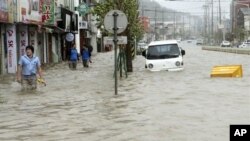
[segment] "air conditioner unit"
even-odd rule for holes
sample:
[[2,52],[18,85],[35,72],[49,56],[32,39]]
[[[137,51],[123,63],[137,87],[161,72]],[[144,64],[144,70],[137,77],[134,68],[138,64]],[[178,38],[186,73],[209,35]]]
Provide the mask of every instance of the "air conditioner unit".
[[86,21],[79,21],[79,29],[88,29],[88,22]]

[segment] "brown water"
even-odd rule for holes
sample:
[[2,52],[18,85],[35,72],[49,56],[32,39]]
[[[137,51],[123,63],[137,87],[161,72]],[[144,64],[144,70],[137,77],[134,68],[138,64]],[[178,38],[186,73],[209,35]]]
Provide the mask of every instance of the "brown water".
[[[0,82],[0,141],[113,141],[196,141],[200,140],[205,141],[229,141],[229,124],[250,124],[250,56],[216,52],[203,51],[198,47],[187,45],[181,45],[186,49],[185,64],[185,70],[181,72],[149,72],[144,69],[144,59],[138,56],[134,62],[134,73],[130,74],[128,78],[119,80],[119,95],[114,97],[113,62],[113,53],[101,53],[94,57],[90,68],[84,70],[81,64],[78,64],[78,69],[74,71],[69,70],[67,64],[60,64],[46,71],[45,76],[47,83],[46,87],[40,85],[36,92],[20,92],[21,86],[11,79]],[[210,78],[210,72],[212,67],[216,65],[223,65],[226,64],[243,64],[244,78]]]

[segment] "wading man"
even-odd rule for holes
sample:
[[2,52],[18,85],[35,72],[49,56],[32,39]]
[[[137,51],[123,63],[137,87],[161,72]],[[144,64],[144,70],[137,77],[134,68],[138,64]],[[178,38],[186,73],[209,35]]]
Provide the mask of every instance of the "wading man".
[[18,64],[17,73],[17,81],[20,82],[21,82],[23,90],[33,90],[37,88],[37,72],[41,80],[42,78],[41,64],[40,61],[38,57],[34,56],[34,47],[32,46],[27,46],[26,49],[26,55],[21,56],[21,57]]

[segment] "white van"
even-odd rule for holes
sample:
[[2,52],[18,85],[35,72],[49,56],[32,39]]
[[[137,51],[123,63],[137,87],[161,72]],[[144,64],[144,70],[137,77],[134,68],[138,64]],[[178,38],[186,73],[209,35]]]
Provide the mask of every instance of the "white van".
[[177,41],[175,40],[167,40],[165,41],[155,41],[151,42],[148,46],[148,49],[143,52],[142,55],[146,58],[146,62],[145,67],[146,68],[151,71],[159,71],[163,70],[172,71],[178,71],[183,70],[183,64],[184,66],[183,59],[183,55],[185,55],[185,50],[182,50],[178,45]]

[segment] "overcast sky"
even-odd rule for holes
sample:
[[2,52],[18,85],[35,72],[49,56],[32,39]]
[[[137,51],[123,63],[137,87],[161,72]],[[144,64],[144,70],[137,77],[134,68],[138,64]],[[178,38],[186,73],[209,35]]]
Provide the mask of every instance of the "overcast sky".
[[[162,6],[173,9],[178,11],[191,13],[193,15],[204,15],[204,9],[202,8],[206,1],[210,1],[211,2],[212,0],[186,0],[182,0],[179,2],[164,0],[152,0],[150,1],[155,1],[161,4]],[[230,6],[231,0],[221,0],[221,7],[222,17],[226,16],[226,18],[229,18],[230,13]],[[214,13],[217,14],[218,12],[219,3],[218,0],[214,0],[212,1],[214,1]]]

